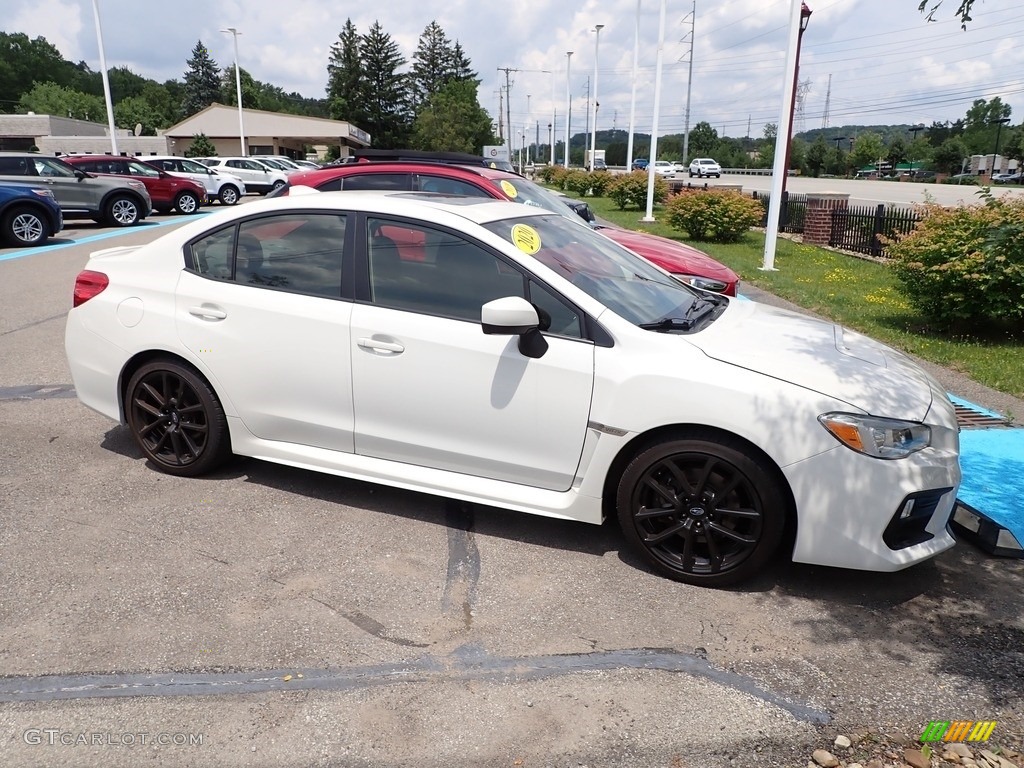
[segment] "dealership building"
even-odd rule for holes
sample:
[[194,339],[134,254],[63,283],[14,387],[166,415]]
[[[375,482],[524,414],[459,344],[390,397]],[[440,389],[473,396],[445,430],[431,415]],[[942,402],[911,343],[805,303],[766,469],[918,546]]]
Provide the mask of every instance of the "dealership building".
[[[371,138],[366,131],[344,121],[243,108],[242,119],[247,155],[273,154],[305,159],[307,147],[313,147],[316,154],[322,157],[333,145],[340,156],[348,155],[353,150],[370,146]],[[108,125],[89,121],[30,113],[24,115],[0,114],[0,150],[15,151],[35,150],[50,155],[81,153],[101,154],[112,151]],[[216,103],[153,136],[139,136],[128,130],[116,131],[118,154],[138,156],[155,155],[184,155],[196,135],[204,134],[222,157],[243,154],[240,140],[239,109]]]

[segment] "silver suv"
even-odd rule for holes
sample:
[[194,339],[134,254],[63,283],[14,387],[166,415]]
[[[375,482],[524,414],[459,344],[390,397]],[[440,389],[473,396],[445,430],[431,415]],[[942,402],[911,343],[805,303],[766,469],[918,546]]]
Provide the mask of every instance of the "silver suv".
[[721,167],[714,159],[708,158],[696,158],[689,164],[689,177],[699,176],[700,178],[713,176],[720,179],[721,173]]
[[144,185],[139,181],[106,176],[100,177],[75,168],[59,159],[34,153],[0,152],[0,181],[29,182],[51,190],[61,208],[64,218],[88,218],[114,226],[132,226],[152,213],[152,201]]
[[247,190],[244,182],[237,176],[205,165],[195,160],[174,156],[148,156],[143,158],[146,162],[172,175],[190,179],[204,186],[209,200],[219,199],[222,204],[228,206],[237,204],[241,196],[245,195]]

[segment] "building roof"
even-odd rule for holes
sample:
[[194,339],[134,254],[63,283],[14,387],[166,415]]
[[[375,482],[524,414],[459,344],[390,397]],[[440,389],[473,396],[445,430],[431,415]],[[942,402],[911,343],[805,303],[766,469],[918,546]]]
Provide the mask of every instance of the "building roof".
[[[243,109],[242,113],[246,137],[279,136],[293,138],[301,138],[311,143],[326,143],[331,144],[341,142],[353,145],[369,146],[372,138],[365,131],[344,121],[251,109]],[[188,138],[201,133],[210,138],[239,138],[238,111],[236,107],[215,103],[167,129],[162,133],[171,138]]]

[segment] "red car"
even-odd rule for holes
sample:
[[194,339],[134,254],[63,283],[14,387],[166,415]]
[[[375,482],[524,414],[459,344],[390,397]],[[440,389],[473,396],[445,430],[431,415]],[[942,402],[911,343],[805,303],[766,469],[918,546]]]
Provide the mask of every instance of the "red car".
[[205,188],[192,180],[173,176],[154,166],[133,157],[89,154],[91,155],[71,155],[60,158],[71,165],[91,174],[128,177],[140,181],[145,185],[152,200],[154,210],[168,212],[174,209],[183,214],[195,214],[207,200]]
[[[560,215],[575,216],[565,201],[550,191],[517,174],[485,166],[485,158],[455,153],[431,153],[407,151],[367,150],[357,154],[358,162],[293,173],[285,186],[270,196],[288,194],[289,187],[301,185],[322,191],[349,190],[377,190],[418,191],[503,199],[540,207]],[[673,240],[612,226],[593,224],[601,233],[693,286],[731,296],[736,296],[739,279],[735,272],[699,250]]]

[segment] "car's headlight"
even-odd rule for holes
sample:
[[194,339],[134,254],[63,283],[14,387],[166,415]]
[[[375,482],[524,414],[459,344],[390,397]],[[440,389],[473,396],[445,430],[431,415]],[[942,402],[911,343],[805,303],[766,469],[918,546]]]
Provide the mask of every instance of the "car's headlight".
[[717,292],[723,291],[727,286],[726,282],[693,275],[675,274],[674,276],[683,283],[699,289]]
[[133,188],[141,191],[145,191],[145,184],[139,181],[131,180],[127,180],[127,184]]
[[883,459],[896,459],[903,458],[930,445],[931,437],[930,427],[921,423],[890,419],[880,418],[844,413],[826,413],[818,417],[819,422],[841,443],[858,452],[870,456]]
[[47,189],[31,189],[30,191],[39,196],[48,198],[55,199],[53,194],[51,190]]

